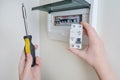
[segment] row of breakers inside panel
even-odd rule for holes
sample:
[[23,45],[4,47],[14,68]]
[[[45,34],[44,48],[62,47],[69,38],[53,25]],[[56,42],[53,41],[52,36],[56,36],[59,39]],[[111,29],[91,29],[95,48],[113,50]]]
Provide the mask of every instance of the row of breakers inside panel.
[[73,23],[78,23],[79,24],[82,20],[82,15],[74,15],[70,16],[57,16],[55,17],[55,21],[54,22],[55,26],[69,26]]

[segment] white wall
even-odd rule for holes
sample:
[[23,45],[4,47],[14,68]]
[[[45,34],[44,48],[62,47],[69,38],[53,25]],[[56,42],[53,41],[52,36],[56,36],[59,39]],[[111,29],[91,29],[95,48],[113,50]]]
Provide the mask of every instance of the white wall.
[[[24,25],[22,16],[21,5],[21,1],[19,0],[0,0],[0,80],[18,80],[18,64],[20,56],[24,46],[24,41],[23,37],[25,34]],[[24,0],[25,4],[26,8],[27,6],[28,18],[29,18],[28,20],[29,24],[28,22],[30,28],[30,32],[33,36],[33,42],[39,42],[39,12],[31,12],[31,7],[34,6],[39,5],[39,0],[34,0],[36,1],[30,0]]]
[[120,80],[120,61],[119,63],[120,59],[120,35],[119,37],[120,31],[120,9],[119,11],[120,5],[119,6],[120,0],[99,0],[98,19],[98,29],[99,33],[101,36],[105,44],[105,46],[107,54],[108,59],[114,70],[117,74],[117,75],[119,78],[119,80]]

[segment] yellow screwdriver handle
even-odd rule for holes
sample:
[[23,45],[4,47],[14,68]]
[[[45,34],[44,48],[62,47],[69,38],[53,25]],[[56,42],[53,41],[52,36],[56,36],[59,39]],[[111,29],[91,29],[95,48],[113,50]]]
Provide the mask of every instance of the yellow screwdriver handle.
[[31,53],[30,46],[30,42],[29,38],[25,38],[25,50],[26,54],[30,54]]
[[33,59],[32,66],[32,68],[35,64],[36,66],[36,59],[35,52],[35,48],[31,41],[32,37],[31,35],[26,35],[28,36],[24,36],[25,44],[24,51],[25,49],[25,54],[31,54]]

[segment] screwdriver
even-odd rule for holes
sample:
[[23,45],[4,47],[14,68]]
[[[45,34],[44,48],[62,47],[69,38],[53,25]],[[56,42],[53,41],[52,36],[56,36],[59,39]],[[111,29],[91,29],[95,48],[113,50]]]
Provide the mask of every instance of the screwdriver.
[[25,54],[26,55],[31,53],[33,59],[31,67],[32,65],[32,67],[35,66],[36,62],[34,61],[36,61],[35,54],[35,48],[31,41],[32,41],[32,35],[29,35],[28,33],[28,29],[27,20],[26,9],[23,3],[22,6],[22,11],[24,22],[25,29],[26,35],[24,36],[25,46],[24,48]]

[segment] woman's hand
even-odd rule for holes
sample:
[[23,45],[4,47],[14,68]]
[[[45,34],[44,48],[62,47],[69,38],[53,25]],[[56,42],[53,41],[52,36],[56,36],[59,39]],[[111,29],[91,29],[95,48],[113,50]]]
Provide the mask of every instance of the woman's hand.
[[108,63],[107,59],[106,58],[105,52],[104,45],[102,41],[92,26],[87,23],[83,22],[80,24],[82,24],[86,34],[87,34],[88,38],[88,47],[83,50],[81,50],[70,48],[68,49],[74,54],[80,57],[81,58],[93,67],[98,75],[99,79],[102,80],[117,80],[117,78],[111,67]]
[[102,40],[101,40],[92,26],[84,22],[83,23],[82,21],[81,26],[82,24],[85,31],[83,31],[87,34],[88,38],[88,47],[83,50],[81,50],[70,48],[68,49],[71,51],[76,55],[77,55],[84,60],[89,64],[94,67],[95,67],[99,64],[97,63],[101,63],[101,61],[106,61],[105,52],[104,46]]
[[[27,54],[26,57],[24,52],[23,51],[19,64],[19,80],[41,80],[40,67],[41,66],[40,62],[40,58],[38,57],[36,57],[36,65],[33,67],[31,67],[32,63],[32,58],[31,54]],[[35,48],[37,48],[37,45],[35,45]]]

